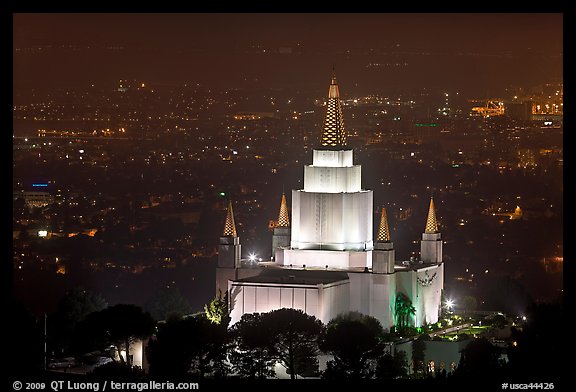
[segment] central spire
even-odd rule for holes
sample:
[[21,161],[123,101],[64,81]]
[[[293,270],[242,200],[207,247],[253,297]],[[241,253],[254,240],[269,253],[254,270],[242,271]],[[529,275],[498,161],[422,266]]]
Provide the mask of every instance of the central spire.
[[431,198],[430,203],[428,215],[425,229],[425,233],[431,234],[433,233],[437,233],[438,231],[437,223],[433,198]]
[[327,107],[323,128],[321,141],[321,145],[327,147],[342,147],[346,146],[346,133],[344,126],[341,99],[340,101],[339,88],[336,79],[335,73],[333,70],[331,82],[329,89]]

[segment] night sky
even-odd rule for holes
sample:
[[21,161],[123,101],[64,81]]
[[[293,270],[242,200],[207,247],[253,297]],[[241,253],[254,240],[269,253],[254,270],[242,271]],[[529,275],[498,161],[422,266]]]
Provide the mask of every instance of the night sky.
[[[387,88],[401,83],[403,88],[435,87],[442,86],[457,88],[481,96],[500,92],[504,85],[547,82],[551,79],[562,80],[563,32],[563,15],[559,13],[401,14],[324,13],[262,14],[251,13],[227,14],[139,14],[135,13],[115,14],[31,14],[14,14],[14,87],[54,88],[59,87],[82,87],[92,83],[106,83],[126,77],[162,84],[193,82],[218,87],[229,85],[240,87],[261,83],[267,87],[323,88],[327,74],[334,64],[341,79],[353,83],[358,93]],[[404,67],[368,68],[369,63],[406,63]],[[291,47],[292,55],[277,53],[280,47]]]

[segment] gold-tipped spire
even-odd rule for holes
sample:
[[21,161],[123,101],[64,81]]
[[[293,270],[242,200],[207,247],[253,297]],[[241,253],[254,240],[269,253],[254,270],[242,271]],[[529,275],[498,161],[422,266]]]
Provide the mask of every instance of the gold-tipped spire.
[[237,236],[234,219],[232,204],[231,200],[230,199],[228,206],[227,215],[224,229],[223,236],[230,236],[235,237]]
[[346,133],[344,126],[341,99],[340,101],[339,88],[336,79],[335,72],[333,71],[331,82],[329,89],[327,106],[321,141],[321,146],[332,147],[345,146],[347,142],[346,139]]
[[290,223],[289,218],[287,205],[285,195],[283,192],[282,196],[281,203],[278,220],[276,226],[277,227],[290,227]]
[[377,241],[380,242],[390,242],[390,236],[388,224],[387,219],[387,215],[386,210],[383,206],[381,217],[379,229],[377,237]]
[[430,203],[428,215],[425,229],[425,233],[432,234],[432,233],[436,233],[438,232],[438,228],[437,223],[433,198],[431,198]]

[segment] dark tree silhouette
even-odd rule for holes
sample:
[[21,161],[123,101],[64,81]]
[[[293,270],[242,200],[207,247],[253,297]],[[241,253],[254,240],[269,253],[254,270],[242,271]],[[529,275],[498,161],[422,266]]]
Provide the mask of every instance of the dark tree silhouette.
[[222,377],[228,373],[228,366],[226,362],[226,356],[228,344],[228,335],[225,327],[211,323],[203,314],[179,320],[175,319],[159,326],[158,331],[155,338],[150,339],[147,350],[147,356],[150,366],[150,375],[157,376],[178,376],[188,374],[192,374],[202,379],[209,374],[215,377]]
[[29,376],[33,374],[38,373],[43,369],[43,327],[44,319],[36,320],[20,301],[12,300],[10,310],[9,308],[10,322],[5,322],[6,328],[7,336],[12,344],[8,345],[8,358],[6,366],[6,374],[15,375],[24,375]]
[[154,319],[158,321],[167,319],[173,317],[181,317],[192,312],[192,309],[188,301],[183,296],[178,288],[173,286],[168,288],[162,288],[155,293],[144,305],[144,309],[149,312]]
[[[326,371],[323,373],[323,377],[329,379],[351,379],[370,378],[374,376],[375,372],[377,358],[382,354],[383,347],[378,338],[378,328],[375,329],[372,322],[365,322],[344,317],[345,318],[336,318],[329,323],[326,329],[326,333],[321,345],[322,350],[333,355],[334,359],[328,362]],[[381,325],[379,330],[382,330]]]
[[231,328],[231,332],[233,339],[233,348],[230,353],[230,361],[234,372],[242,377],[253,379],[270,377],[274,375],[274,365],[276,361],[274,353],[274,340],[271,335],[263,331],[262,314],[244,314],[240,320]]
[[501,329],[505,327],[507,323],[506,319],[503,315],[499,314],[498,314],[494,316],[491,321],[493,326],[498,329]]
[[71,290],[67,291],[60,301],[56,313],[48,318],[48,335],[53,350],[57,348],[65,351],[69,348],[70,340],[77,323],[83,320],[88,314],[100,311],[106,308],[108,305],[106,301],[101,295],[85,289],[80,286]]
[[425,369],[425,357],[426,345],[425,341],[430,339],[428,335],[425,334],[412,341],[412,353],[413,369],[414,373],[422,373]]
[[175,319],[169,320],[165,323],[158,326],[158,330],[154,337],[149,340],[146,353],[149,364],[149,372],[150,376],[178,376],[186,374],[190,371],[196,337],[198,333],[196,326],[195,320],[191,319]]
[[268,333],[273,339],[273,346],[275,355],[282,365],[286,368],[292,379],[296,379],[296,375],[312,375],[318,372],[318,362],[317,358],[319,337],[323,330],[323,326],[321,322],[313,316],[307,315],[304,311],[284,308],[263,314],[261,319],[263,327],[262,333]]
[[329,324],[336,324],[343,321],[358,321],[366,326],[373,332],[376,337],[380,338],[384,338],[385,335],[384,330],[379,320],[374,317],[367,315],[361,313],[356,311],[351,311],[342,313],[337,316],[331,320]]
[[402,378],[406,377],[408,364],[406,356],[406,352],[400,350],[393,355],[389,354],[385,354],[379,357],[377,361],[376,368],[375,377],[378,379],[389,379]]
[[566,325],[567,321],[564,315],[562,302],[555,303],[544,303],[531,306],[528,310],[526,315],[527,319],[522,329],[513,329],[510,341],[516,343],[509,346],[508,352],[510,371],[515,376],[529,374],[549,377],[551,379],[556,378],[566,370],[569,362],[559,356],[559,353],[565,352],[569,355],[570,351],[564,339],[558,338],[559,329]]
[[78,287],[68,291],[59,303],[57,312],[70,327],[71,332],[76,323],[83,320],[88,314],[106,309],[108,305],[105,299],[101,295],[85,289],[82,287]]
[[484,378],[495,377],[499,375],[502,365],[499,360],[500,354],[500,350],[492,345],[486,338],[473,339],[462,351],[460,362],[455,372],[455,377],[460,378]]
[[[119,304],[105,309],[99,312],[89,314],[82,322],[78,323],[76,330],[76,341],[81,343],[75,347],[81,352],[88,347],[85,343],[87,342],[95,348],[103,350],[109,345],[113,345],[116,350],[121,364],[131,366],[130,345],[139,339],[147,338],[152,335],[154,328],[154,321],[149,313],[144,313],[140,307],[133,305]],[[125,356],[121,355],[123,347],[125,351]]]

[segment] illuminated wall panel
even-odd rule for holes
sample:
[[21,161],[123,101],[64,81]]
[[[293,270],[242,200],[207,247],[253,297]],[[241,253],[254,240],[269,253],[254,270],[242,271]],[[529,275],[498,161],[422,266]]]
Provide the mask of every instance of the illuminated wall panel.
[[298,190],[292,190],[292,217],[291,248],[296,249],[354,250],[358,251],[371,250],[373,246],[373,214],[372,210],[373,200],[373,191],[364,191],[352,193],[310,193]]
[[306,302],[305,298],[306,294],[305,291],[307,290],[300,288],[295,288],[294,291],[294,299],[293,308],[305,311],[305,306]]

